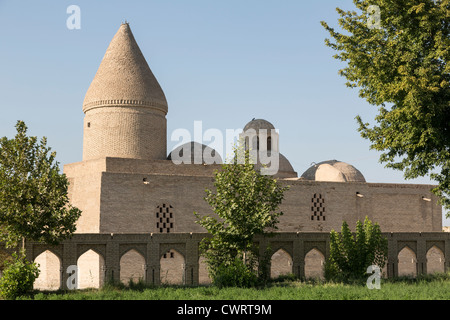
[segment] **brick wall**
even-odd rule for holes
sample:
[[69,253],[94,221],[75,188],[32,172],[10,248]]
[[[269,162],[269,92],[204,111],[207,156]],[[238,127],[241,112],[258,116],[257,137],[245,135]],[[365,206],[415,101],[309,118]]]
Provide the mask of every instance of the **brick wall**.
[[[78,224],[77,232],[110,232],[143,233],[158,232],[158,206],[171,206],[171,214],[172,232],[204,232],[195,222],[194,210],[203,214],[213,214],[210,208],[204,200],[206,188],[213,189],[213,173],[220,165],[207,166],[201,165],[174,165],[171,161],[163,160],[154,161],[112,158],[105,158],[64,166],[71,183],[69,190],[73,204],[82,210],[83,214]],[[362,220],[367,216],[373,221],[378,223],[384,232],[422,232],[442,230],[442,210],[435,196],[430,193],[431,185],[397,184],[377,184],[354,182],[320,182],[301,180],[279,180],[282,184],[291,186],[280,208],[284,214],[280,219],[279,230],[287,232],[339,230],[344,219],[353,228],[357,220]],[[426,202],[423,198],[431,200]]]
[[[69,275],[65,271],[69,266],[78,264],[87,252],[91,254],[90,268],[98,273],[83,273],[94,276],[98,279],[83,280],[100,286],[106,278],[125,282],[129,279],[143,278],[146,283],[158,285],[165,282],[195,285],[208,280],[205,274],[205,267],[200,265],[199,243],[206,234],[196,233],[190,234],[180,233],[178,234],[78,234],[56,246],[51,246],[30,242],[25,243],[29,260],[40,259],[42,253],[56,255],[58,263],[46,265],[57,270],[44,270],[45,279],[40,282],[42,288],[44,280],[59,281],[61,287],[66,287]],[[405,274],[419,274],[450,269],[450,233],[440,232],[428,233],[384,233],[388,240],[388,260],[385,270],[389,278]],[[329,254],[329,234],[322,232],[302,232],[300,233],[276,233],[274,237],[267,238],[261,237],[254,239],[262,248],[271,247],[273,254],[271,271],[274,276],[285,273],[292,273],[299,277],[320,277],[322,264]],[[123,261],[131,257],[131,261]],[[169,255],[173,252],[174,256]]]

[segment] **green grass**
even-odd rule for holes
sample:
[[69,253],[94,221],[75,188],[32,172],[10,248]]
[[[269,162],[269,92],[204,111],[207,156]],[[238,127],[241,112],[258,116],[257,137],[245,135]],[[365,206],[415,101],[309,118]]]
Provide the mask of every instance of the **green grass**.
[[213,286],[201,286],[193,287],[173,286],[149,287],[142,284],[135,284],[130,287],[121,285],[117,286],[108,285],[100,289],[94,289],[59,292],[37,292],[27,299],[44,300],[450,300],[450,274],[441,274],[439,275],[427,276],[416,279],[402,279],[390,280],[382,279],[380,289],[369,290],[363,283],[356,284],[330,283],[307,281],[275,281],[263,288],[220,288]]

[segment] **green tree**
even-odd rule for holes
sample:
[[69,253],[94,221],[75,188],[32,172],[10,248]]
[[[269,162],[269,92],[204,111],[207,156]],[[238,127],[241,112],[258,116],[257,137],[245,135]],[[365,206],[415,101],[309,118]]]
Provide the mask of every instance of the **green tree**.
[[64,174],[60,174],[58,164],[55,160],[56,153],[49,150],[45,136],[38,144],[36,137],[28,137],[26,124],[22,121],[18,121],[16,125],[17,133],[14,139],[0,138],[0,240],[5,242],[5,246],[10,248],[19,247],[19,243],[22,242],[22,248],[13,254],[12,260],[5,263],[6,268],[0,281],[0,294],[6,298],[14,298],[32,290],[34,281],[39,275],[38,265],[27,260],[24,247],[25,239],[50,244],[56,244],[71,235],[75,230],[75,224],[81,213],[79,209],[72,207],[69,203],[67,192],[68,180]]
[[[325,22],[321,22],[334,40],[325,39],[326,45],[339,52],[333,57],[346,63],[346,67],[339,70],[339,74],[347,79],[347,86],[352,88],[359,87],[359,95],[371,104],[379,107],[379,112],[375,119],[378,124],[372,127],[358,116],[359,130],[363,138],[371,140],[371,148],[381,152],[380,162],[385,163],[387,167],[403,171],[405,179],[411,179],[427,175],[439,185],[432,190],[439,198],[444,207],[450,208],[450,68],[448,64],[450,53],[450,0],[354,0],[357,11],[347,11],[337,8],[340,17],[337,22],[345,32],[338,32]],[[372,22],[378,20],[375,26]]]
[[[213,281],[228,285],[236,285],[247,286],[254,283],[257,277],[261,278],[266,276],[264,262],[259,261],[259,249],[254,242],[254,236],[259,235],[268,235],[277,228],[277,224],[282,213],[277,210],[284,197],[283,193],[289,187],[283,187],[278,184],[277,180],[270,176],[260,174],[249,160],[249,152],[235,149],[234,157],[231,163],[223,165],[221,170],[216,170],[214,185],[216,191],[207,190],[205,199],[217,216],[205,216],[201,217],[198,213],[194,213],[198,219],[197,223],[204,227],[211,236],[202,240],[200,248],[206,259]],[[260,274],[254,274],[259,266]]]
[[325,277],[329,280],[341,280],[360,279],[366,276],[366,271],[369,266],[376,265],[382,269],[387,259],[387,239],[382,235],[381,230],[378,224],[374,224],[366,217],[364,223],[357,221],[355,233],[352,233],[346,221],[343,221],[340,234],[333,229],[330,234],[330,255],[325,264]]
[[68,181],[65,175],[60,173],[59,164],[55,160],[56,152],[50,152],[45,136],[38,144],[36,137],[28,137],[26,124],[22,121],[18,121],[16,125],[17,133],[14,139],[0,138],[0,237],[9,246],[17,246],[23,238],[48,244],[56,244],[68,237],[75,231],[75,224],[80,216],[81,211],[69,204],[68,193]]

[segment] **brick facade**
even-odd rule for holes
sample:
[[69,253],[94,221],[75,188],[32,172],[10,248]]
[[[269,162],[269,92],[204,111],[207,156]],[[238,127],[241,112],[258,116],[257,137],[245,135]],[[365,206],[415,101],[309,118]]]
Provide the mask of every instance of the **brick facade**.
[[[70,190],[71,203],[82,210],[83,214],[78,223],[77,232],[82,233],[98,232],[103,233],[157,233],[158,228],[155,214],[158,206],[163,205],[172,206],[173,222],[172,232],[205,232],[195,221],[194,211],[204,214],[214,214],[204,199],[206,188],[213,188],[214,170],[220,170],[221,165],[176,165],[168,160],[145,160],[113,158],[104,158],[95,160],[66,165],[64,171],[71,181]],[[430,232],[442,230],[442,210],[431,190],[432,186],[428,185],[367,183],[363,182],[332,182],[285,179],[280,179],[279,182],[290,187],[280,208],[284,214],[280,217],[279,230],[286,232],[308,232],[321,231],[326,232],[339,229],[345,219],[352,227],[357,220],[364,220],[365,216],[378,223],[384,232]],[[426,202],[423,198],[431,200]]]

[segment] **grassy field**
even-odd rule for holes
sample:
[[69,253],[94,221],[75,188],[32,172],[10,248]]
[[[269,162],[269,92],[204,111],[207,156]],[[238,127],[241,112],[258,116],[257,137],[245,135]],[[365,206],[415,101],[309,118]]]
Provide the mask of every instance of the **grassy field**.
[[450,300],[450,273],[412,279],[382,280],[380,289],[369,289],[363,284],[322,283],[314,282],[286,281],[273,282],[263,288],[220,288],[213,286],[186,287],[176,286],[150,287],[138,284],[129,287],[123,286],[106,286],[101,289],[92,289],[50,293],[38,292],[27,299],[42,300]]

